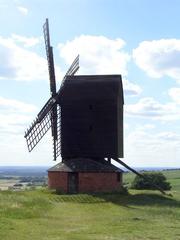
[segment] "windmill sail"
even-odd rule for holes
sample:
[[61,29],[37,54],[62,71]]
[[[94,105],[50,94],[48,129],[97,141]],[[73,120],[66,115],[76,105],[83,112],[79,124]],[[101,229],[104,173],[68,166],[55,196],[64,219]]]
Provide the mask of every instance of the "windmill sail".
[[51,109],[52,109],[56,102],[56,100],[52,98],[50,98],[46,103],[39,113],[38,114],[37,119],[40,123],[42,120]]
[[[59,104],[57,106],[57,131],[56,144],[53,144],[53,151],[54,155],[54,159],[55,161],[57,157],[60,156],[61,152],[61,108]],[[54,138],[53,141],[55,141]]]
[[60,92],[61,91],[63,87],[67,76],[71,75],[71,76],[75,74],[79,69],[79,54],[75,59],[71,65],[63,78],[62,83],[61,81],[61,86],[58,92],[59,94]]
[[[50,98],[38,114],[36,118],[33,122],[29,128],[25,133],[25,137],[27,142],[29,152],[30,150],[30,153],[33,149],[39,142],[49,129],[52,128],[52,124],[54,120],[53,118],[52,120],[52,114],[54,111],[54,107],[56,111],[57,110],[57,106],[55,101],[51,98]],[[57,139],[57,134],[56,136],[56,141]],[[57,128],[57,123],[56,126]],[[54,137],[53,139],[55,139]],[[57,119],[56,120],[57,122]]]
[[49,23],[47,18],[46,21],[44,25],[43,26],[44,37],[45,43],[46,52],[48,64],[49,77],[50,81],[50,89],[52,97],[54,97],[56,94],[56,86],[55,75],[54,64],[53,53],[53,49],[51,45],[50,44],[50,40],[49,27]]
[[30,127],[25,133],[25,136],[24,136],[26,139],[29,152],[31,152],[33,149],[38,143],[46,133],[49,129],[51,126],[51,119],[50,112],[47,112],[41,120],[39,122],[38,116],[35,120]]
[[34,147],[35,147],[50,128],[51,128],[53,140],[53,144],[54,160],[61,154],[61,109],[59,101],[62,89],[67,76],[75,74],[79,68],[79,54],[75,59],[63,78],[61,86],[57,94],[56,89],[56,82],[54,64],[53,53],[53,49],[50,43],[49,24],[47,18],[43,28],[44,36],[46,52],[48,65],[49,76],[51,97],[46,103],[38,114],[35,120],[28,129],[25,133],[25,137],[27,142],[29,152],[32,151]]
[[[50,85],[51,96],[54,97],[56,96],[56,88],[55,73],[54,64],[53,53],[53,49],[51,45],[50,46],[50,41],[49,26],[48,19],[46,19],[46,21],[44,25],[43,26],[44,37],[45,43],[46,52],[47,58],[49,75]],[[51,127],[53,139],[53,148],[56,149],[57,133],[57,105],[54,105],[54,106],[51,112],[51,118],[50,116],[51,122]],[[56,159],[56,156],[53,158]]]

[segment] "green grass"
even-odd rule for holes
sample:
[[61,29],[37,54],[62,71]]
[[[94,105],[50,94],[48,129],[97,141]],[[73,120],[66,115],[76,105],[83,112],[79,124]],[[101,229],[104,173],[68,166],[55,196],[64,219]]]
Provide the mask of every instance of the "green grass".
[[[173,187],[172,189],[173,197],[169,197],[163,196],[156,191],[140,191],[130,190],[130,195],[122,195],[118,193],[110,194],[98,194],[92,195],[88,194],[68,195],[58,195],[47,190],[41,190],[18,192],[14,192],[4,191],[0,192],[0,239],[5,240],[10,240],[14,239],[19,240],[62,240],[74,240],[78,239],[83,240],[89,239],[98,240],[137,240],[149,239],[176,240],[180,239],[180,171],[169,171],[164,172],[167,176]],[[125,181],[131,182],[134,177],[133,174],[124,175]]]

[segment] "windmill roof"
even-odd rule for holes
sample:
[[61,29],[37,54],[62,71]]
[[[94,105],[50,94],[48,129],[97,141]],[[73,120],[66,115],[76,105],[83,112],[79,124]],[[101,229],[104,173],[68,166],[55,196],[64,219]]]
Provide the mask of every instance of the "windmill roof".
[[121,99],[122,105],[124,101],[123,94],[123,89],[121,75],[74,75],[72,76],[67,76],[65,81],[64,84],[63,90],[61,94],[61,101],[73,100],[84,99],[90,99],[94,98],[101,99],[111,99],[115,97],[115,98],[119,96],[119,102]]
[[57,164],[48,170],[48,172],[52,172],[56,171],[63,172],[123,172],[122,170],[112,164],[107,162],[103,163],[91,159],[79,158],[75,158],[77,159],[72,159],[64,160],[64,161]]

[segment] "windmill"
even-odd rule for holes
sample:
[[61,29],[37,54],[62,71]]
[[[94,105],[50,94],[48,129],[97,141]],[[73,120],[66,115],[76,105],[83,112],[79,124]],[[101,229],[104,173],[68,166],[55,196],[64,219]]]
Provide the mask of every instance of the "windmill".
[[[122,183],[122,171],[118,168],[111,164],[111,158],[134,173],[144,178],[147,178],[130,167],[119,159],[123,157],[123,106],[124,102],[122,81],[120,75],[75,75],[79,68],[79,54],[75,59],[65,75],[63,79],[59,91],[56,90],[56,83],[53,53],[53,49],[50,43],[49,24],[47,18],[43,28],[48,66],[50,85],[50,92],[51,96],[39,113],[34,121],[25,133],[28,149],[31,152],[51,127],[53,143],[54,161],[60,154],[62,158],[62,162],[53,167],[48,171],[49,187],[62,189],[66,192],[93,191],[104,191],[117,189]],[[154,186],[164,194],[166,193],[158,186]],[[57,176],[56,172],[63,173]]]

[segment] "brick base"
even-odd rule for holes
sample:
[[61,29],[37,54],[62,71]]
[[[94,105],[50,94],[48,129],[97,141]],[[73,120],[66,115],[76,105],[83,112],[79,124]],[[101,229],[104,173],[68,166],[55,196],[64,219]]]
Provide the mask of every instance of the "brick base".
[[[122,185],[122,173],[112,172],[106,172],[108,173],[102,172],[98,173],[90,172],[79,172],[78,175],[78,192],[106,192],[117,191]],[[65,192],[65,193],[69,192],[68,189],[68,172],[61,172],[53,171],[55,172],[50,171],[52,172],[48,172],[48,184],[49,188],[54,189]]]
[[48,172],[48,187],[51,189],[55,189],[59,191],[65,192],[65,194],[68,190],[67,182],[68,180],[68,173],[64,172]]

